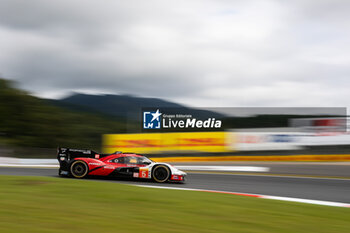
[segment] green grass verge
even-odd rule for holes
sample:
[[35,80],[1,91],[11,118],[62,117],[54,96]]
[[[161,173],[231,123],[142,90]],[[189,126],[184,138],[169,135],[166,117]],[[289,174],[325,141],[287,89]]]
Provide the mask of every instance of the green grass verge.
[[41,177],[0,176],[0,232],[33,232],[37,233],[42,232],[95,232],[227,232],[264,232],[268,233],[279,232],[308,232],[326,233],[333,232],[350,232],[350,209],[346,208],[321,206],[261,199],[223,194],[189,191],[154,189],[137,187],[115,183],[56,178]]

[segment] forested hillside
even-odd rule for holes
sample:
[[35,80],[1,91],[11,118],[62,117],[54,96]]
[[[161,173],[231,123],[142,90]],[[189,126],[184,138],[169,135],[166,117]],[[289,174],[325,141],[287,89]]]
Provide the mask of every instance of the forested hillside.
[[11,146],[52,148],[59,145],[75,147],[95,148],[99,150],[101,141],[101,134],[108,133],[112,133],[125,132],[125,123],[120,119],[116,120],[113,118],[98,113],[83,111],[76,111],[61,107],[55,106],[44,100],[35,97],[26,92],[14,87],[14,83],[8,80],[0,79],[0,144]]

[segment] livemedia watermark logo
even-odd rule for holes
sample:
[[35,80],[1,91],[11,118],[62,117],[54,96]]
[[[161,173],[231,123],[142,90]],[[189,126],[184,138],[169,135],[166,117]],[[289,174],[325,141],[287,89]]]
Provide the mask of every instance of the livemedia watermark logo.
[[160,129],[161,127],[161,116],[162,114],[158,108],[156,111],[144,111],[143,114],[143,129]]
[[199,119],[195,117],[191,114],[175,113],[162,113],[160,109],[152,110],[143,111],[143,129],[164,129],[162,130],[171,129],[220,129],[222,126],[222,121],[213,117],[208,117],[204,119]]

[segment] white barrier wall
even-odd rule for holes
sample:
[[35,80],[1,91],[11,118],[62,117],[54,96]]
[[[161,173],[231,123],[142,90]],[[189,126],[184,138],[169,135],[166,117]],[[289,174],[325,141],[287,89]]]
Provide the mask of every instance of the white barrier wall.
[[230,150],[245,151],[253,151],[276,150],[296,150],[301,148],[301,141],[300,141],[302,133],[286,132],[266,133],[268,132],[231,132],[227,134],[227,144],[230,148]]
[[319,146],[324,145],[322,146],[333,145],[350,145],[350,133],[348,132],[342,132],[344,133],[338,132],[332,132],[334,133],[328,132],[330,133],[314,133],[307,135],[302,136],[299,140],[301,145],[308,146]]
[[280,150],[294,150],[301,149],[306,146],[321,146],[344,145],[350,145],[350,133],[346,132],[320,133],[284,132],[228,132],[226,136],[226,143],[228,150],[245,151],[257,151]]

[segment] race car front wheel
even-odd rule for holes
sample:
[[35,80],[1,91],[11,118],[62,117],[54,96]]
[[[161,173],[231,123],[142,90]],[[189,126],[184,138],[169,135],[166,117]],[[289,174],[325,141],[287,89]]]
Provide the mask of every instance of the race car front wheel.
[[165,182],[169,179],[170,175],[170,171],[168,167],[164,165],[159,165],[153,169],[152,176],[153,174],[153,179],[157,182],[161,183]]
[[72,163],[70,169],[71,175],[76,178],[82,178],[86,176],[88,172],[88,167],[86,163],[82,161],[76,161]]

